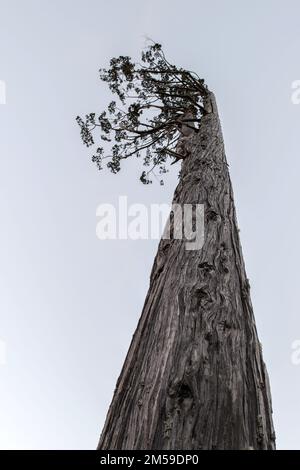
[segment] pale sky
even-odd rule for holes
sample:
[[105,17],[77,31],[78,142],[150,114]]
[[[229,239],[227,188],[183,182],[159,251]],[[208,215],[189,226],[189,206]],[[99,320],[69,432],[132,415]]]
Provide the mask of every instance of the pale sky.
[[111,56],[130,55],[137,58],[148,36],[161,43],[170,61],[197,72],[216,94],[234,189],[241,237],[258,330],[270,378],[278,449],[300,449],[300,366],[292,363],[292,343],[300,338],[299,295],[299,173],[300,105],[291,104],[292,82],[300,79],[299,53],[300,47],[299,25],[300,5],[298,1],[255,0],[251,2],[211,0],[166,1],[46,0],[0,0],[0,78],[6,89],[6,104],[0,104],[0,123],[1,133],[0,210],[2,221],[0,243],[0,448],[5,449],[95,449],[119,373],[140,314],[148,286],[150,272],[158,240],[100,241],[96,236],[96,208],[101,203],[117,203],[119,195],[127,195],[130,203],[170,203],[177,181],[178,168],[174,165],[163,188],[157,184],[143,186],[139,181],[140,165],[138,161],[128,162],[118,175],[97,171],[90,159],[90,153],[81,143],[75,117],[90,111],[102,111],[110,94],[98,77],[98,69],[107,65]]

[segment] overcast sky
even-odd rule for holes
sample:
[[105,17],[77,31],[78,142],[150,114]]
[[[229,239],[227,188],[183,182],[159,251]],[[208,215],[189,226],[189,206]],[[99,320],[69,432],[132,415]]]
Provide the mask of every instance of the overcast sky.
[[96,207],[102,203],[117,204],[119,195],[127,195],[129,203],[170,203],[177,181],[178,168],[174,164],[163,188],[157,184],[144,186],[138,181],[139,161],[128,162],[119,175],[97,171],[90,159],[90,152],[81,144],[75,116],[86,112],[102,110],[110,95],[98,76],[98,71],[112,56],[129,55],[137,58],[148,36],[161,43],[170,61],[195,71],[204,78],[217,97],[237,208],[241,237],[259,335],[270,377],[278,448],[300,448],[300,365],[291,363],[292,343],[300,338],[299,293],[299,207],[300,185],[299,139],[300,107],[291,102],[292,82],[300,78],[299,52],[300,48],[299,24],[300,6],[299,1],[254,0],[247,2],[238,0],[142,1],[72,0],[0,0],[0,78],[6,85],[6,104],[0,104],[0,207],[1,221],[0,242],[0,448],[5,449],[95,449],[121,367],[140,314],[149,283],[149,276],[158,240],[130,240],[100,241],[96,236]]

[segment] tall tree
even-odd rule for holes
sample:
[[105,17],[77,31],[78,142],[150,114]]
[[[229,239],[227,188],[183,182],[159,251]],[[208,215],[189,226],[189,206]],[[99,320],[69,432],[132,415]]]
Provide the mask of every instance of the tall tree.
[[[225,153],[221,127],[214,95],[196,74],[170,64],[165,57],[159,44],[152,44],[142,55],[142,64],[134,64],[129,57],[112,58],[109,70],[101,70],[101,77],[127,108],[121,109],[114,100],[98,118],[94,113],[78,119],[82,137],[87,146],[94,144],[94,131],[100,128],[102,140],[108,143],[115,138],[111,154],[102,147],[97,149],[93,159],[101,170],[104,158],[108,159],[107,165],[113,173],[120,171],[122,160],[135,155],[142,158],[146,169],[142,172],[141,181],[147,184],[156,173],[165,174],[169,159],[182,160],[179,184],[175,191],[173,204],[205,204],[205,239],[202,249],[187,250],[185,240],[172,237],[160,241],[150,278],[150,285],[142,313],[119,378],[98,445],[98,449],[275,449],[275,443],[269,382],[256,329],[250,297],[250,286],[246,275],[236,218],[233,194]],[[174,219],[170,214],[170,225],[174,235]]]

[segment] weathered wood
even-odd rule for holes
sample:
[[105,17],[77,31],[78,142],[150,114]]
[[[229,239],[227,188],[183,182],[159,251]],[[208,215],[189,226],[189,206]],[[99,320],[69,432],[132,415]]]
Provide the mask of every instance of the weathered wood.
[[222,134],[214,96],[210,94],[205,105],[207,113],[202,117],[199,132],[191,137],[189,143],[190,155],[183,161],[181,178],[174,196],[175,203],[200,203],[205,205],[205,243],[201,250],[187,251],[183,240],[161,240],[152,270],[149,289],[141,317],[131,343],[108,413],[98,446],[99,449],[273,449],[275,445],[269,384],[260,344],[257,335],[238,231],[232,189],[224,149]]

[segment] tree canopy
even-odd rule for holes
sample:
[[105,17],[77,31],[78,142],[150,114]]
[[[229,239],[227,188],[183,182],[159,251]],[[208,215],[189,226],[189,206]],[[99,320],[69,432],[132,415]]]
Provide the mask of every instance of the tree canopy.
[[[142,51],[140,62],[134,63],[130,57],[124,56],[110,59],[109,69],[100,69],[100,79],[108,85],[110,90],[117,97],[99,114],[93,112],[83,117],[77,116],[76,120],[80,127],[82,141],[88,147],[96,146],[92,159],[100,170],[104,164],[114,173],[120,172],[122,160],[135,156],[142,159],[144,169],[139,179],[145,184],[151,183],[153,174],[157,179],[156,171],[160,176],[160,181],[163,185],[162,175],[168,171],[168,160],[173,159],[181,159],[185,157],[184,151],[178,144],[182,135],[182,126],[190,128],[197,133],[201,117],[205,112],[203,101],[207,95],[208,89],[203,80],[196,73],[174,66],[167,60],[160,44],[153,43]],[[96,141],[101,140],[101,147]]]

